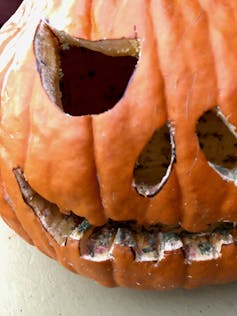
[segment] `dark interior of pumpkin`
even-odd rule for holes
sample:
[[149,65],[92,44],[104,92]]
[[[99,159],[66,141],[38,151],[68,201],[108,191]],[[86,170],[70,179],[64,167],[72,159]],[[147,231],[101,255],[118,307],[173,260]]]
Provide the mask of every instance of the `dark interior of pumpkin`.
[[87,48],[72,46],[65,50],[60,50],[60,56],[62,73],[62,77],[60,81],[60,89],[62,93],[62,105],[65,112],[71,115],[78,116],[82,115],[99,114],[105,112],[110,109],[122,98],[131,77],[136,66],[137,58],[130,56],[119,56],[117,57],[105,55],[99,52],[93,51]]
[[[64,34],[59,36],[47,26],[39,26],[35,39],[35,52],[38,70],[40,74],[43,86],[50,97],[64,112],[70,115],[100,115],[113,108],[126,92],[127,87],[136,67],[139,55],[137,51],[138,43],[133,40],[126,39],[120,40],[105,40],[94,42],[70,38]],[[178,245],[186,245],[184,249],[194,245],[200,253],[205,249],[209,249],[213,256],[216,250],[213,238],[214,234],[229,235],[236,223],[224,222],[207,225],[209,227],[205,235],[193,234],[184,230],[180,225],[170,226],[159,224],[145,227],[132,222],[116,222],[111,220],[101,227],[92,227],[85,218],[80,218],[72,213],[68,215],[62,214],[57,206],[46,200],[31,188],[24,176],[23,170],[16,168],[14,173],[25,202],[30,206],[44,227],[59,244],[65,245],[68,238],[81,239],[82,235],[86,232],[85,242],[81,243],[81,253],[90,258],[103,258],[103,253],[109,254],[109,250],[114,242],[119,242],[126,246],[135,247],[138,258],[154,259],[164,239],[172,249]],[[202,115],[196,124],[196,132],[200,148],[205,156],[208,164],[226,181],[233,181],[237,186],[237,137],[235,129],[228,121],[217,106]],[[133,171],[134,177],[132,185],[137,192],[145,198],[149,198],[157,194],[165,184],[175,163],[175,142],[171,122],[166,124],[155,131],[137,159]],[[102,253],[96,254],[96,249],[100,247]],[[45,205],[46,212],[38,205]],[[47,210],[51,210],[50,217]]]
[[21,0],[15,0],[7,1],[4,0],[0,1],[0,29],[2,26],[11,16],[17,9],[21,3],[23,1]]

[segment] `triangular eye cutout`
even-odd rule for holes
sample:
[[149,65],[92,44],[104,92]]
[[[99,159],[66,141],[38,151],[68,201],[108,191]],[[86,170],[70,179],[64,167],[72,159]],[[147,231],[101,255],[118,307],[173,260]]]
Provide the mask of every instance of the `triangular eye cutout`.
[[173,164],[175,161],[175,145],[174,141],[173,130],[169,123],[162,127],[157,129],[153,134],[150,140],[141,153],[138,158],[135,166],[134,171],[133,185],[139,194],[145,197],[153,197],[160,191],[167,181],[171,172]]
[[136,67],[138,56],[138,42],[134,39],[114,39],[95,41],[88,41],[71,37],[65,33],[53,31],[45,24],[41,24],[38,29],[35,38],[34,44],[38,70],[41,76],[42,83],[51,100],[55,103],[66,113],[73,116],[100,114],[109,110],[121,99],[124,94],[130,79]]
[[237,135],[235,127],[229,123],[222,113],[218,107],[204,113],[199,120],[197,124],[196,130],[199,140],[199,144],[206,157],[210,166],[223,178],[228,181],[233,181],[237,186]]

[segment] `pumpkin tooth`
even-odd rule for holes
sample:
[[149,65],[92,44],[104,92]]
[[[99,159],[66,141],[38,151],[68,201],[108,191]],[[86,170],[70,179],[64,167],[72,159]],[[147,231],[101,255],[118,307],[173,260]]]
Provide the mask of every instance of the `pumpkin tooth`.
[[70,238],[74,240],[78,240],[82,239],[85,234],[89,234],[88,233],[92,228],[92,227],[89,222],[85,219],[72,231],[72,232],[69,237]]
[[183,238],[185,255],[186,261],[189,263],[193,261],[204,261],[216,259],[220,257],[221,253],[222,245],[226,245],[230,244],[234,242],[232,235],[226,231],[221,232],[201,234],[194,234],[187,236]]
[[116,233],[116,229],[115,228],[110,226],[111,225],[106,225],[102,227],[98,227],[94,228],[89,236],[80,240],[80,247],[79,245],[80,253],[81,257],[88,260],[95,261],[99,262],[109,260],[111,256],[110,255],[111,251],[110,250],[113,244],[114,238]]
[[132,232],[129,228],[121,227],[119,227],[116,234],[114,241],[114,245],[119,245],[132,248],[135,247],[136,243]]
[[210,242],[209,237],[209,235],[205,234],[194,234],[183,238],[184,246],[185,258],[187,263],[194,261],[201,261],[212,260],[214,257],[214,250],[213,246]]
[[173,232],[167,232],[163,233],[161,231],[158,235],[158,252],[159,256],[158,261],[160,261],[164,259],[167,252],[169,252],[177,250],[183,247],[183,243],[180,237],[177,233]]
[[113,250],[114,252],[114,247],[117,245],[124,247],[128,247],[133,251],[136,245],[136,241],[135,241],[133,233],[131,229],[132,228],[123,227],[119,227],[116,232],[113,243],[112,244],[110,249],[109,254],[110,259],[114,259]]
[[135,261],[156,261],[158,258],[157,236],[157,233],[153,232],[145,231],[142,231],[135,233],[135,237],[136,243],[135,250],[134,248],[136,254]]
[[221,232],[211,233],[210,237],[210,241],[212,244],[214,248],[214,255],[215,259],[219,258],[221,255],[221,250],[223,245],[227,245],[235,243],[234,242],[233,236],[227,231],[223,231]]

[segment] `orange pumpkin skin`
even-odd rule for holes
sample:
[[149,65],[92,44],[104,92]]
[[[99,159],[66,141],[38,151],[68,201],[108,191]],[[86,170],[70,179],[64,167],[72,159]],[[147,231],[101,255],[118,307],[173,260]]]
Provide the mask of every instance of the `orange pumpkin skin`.
[[[234,15],[237,10],[237,1],[213,1],[195,0],[182,2],[161,0],[147,1],[105,1],[71,0],[66,3],[61,0],[39,1],[25,0],[18,10],[0,31],[0,104],[1,110],[0,139],[1,215],[8,225],[28,241],[72,271],[89,277],[106,286],[121,286],[145,289],[166,289],[180,287],[191,288],[206,284],[224,283],[237,280],[237,248],[235,244],[235,231],[231,232],[234,241],[222,246],[218,258],[188,261],[185,254],[185,247],[166,252],[159,262],[136,260],[131,246],[115,244],[110,259],[100,261],[90,261],[80,255],[80,241],[69,237],[64,245],[60,245],[44,227],[29,205],[24,200],[13,170],[20,167],[30,187],[46,200],[56,205],[63,212],[71,211],[75,214],[86,219],[94,226],[102,226],[111,218],[114,222],[135,221],[140,225],[179,225],[188,232],[199,233],[206,231],[209,224],[225,221],[237,222],[237,186],[231,181],[226,181],[210,166],[200,147],[195,129],[198,120],[206,111],[218,105],[232,126],[237,126],[237,78],[236,40],[237,26]],[[43,86],[40,74],[37,69],[34,43],[37,30],[42,21],[54,30],[62,31],[72,37],[92,41],[107,39],[135,39],[139,44],[139,56],[136,68],[124,95],[112,109],[101,114],[76,116],[66,115],[50,98]],[[174,132],[176,159],[167,182],[159,193],[149,198],[139,195],[132,185],[135,162],[156,129],[164,125],[167,121],[171,122]]]

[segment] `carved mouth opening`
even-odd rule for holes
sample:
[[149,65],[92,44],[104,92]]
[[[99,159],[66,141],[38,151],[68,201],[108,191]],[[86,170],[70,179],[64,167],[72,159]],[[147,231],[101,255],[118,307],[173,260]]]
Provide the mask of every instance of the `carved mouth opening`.
[[31,188],[25,177],[23,172],[19,167],[13,170],[23,198],[26,204],[30,207],[41,223],[42,226],[47,232],[60,246],[64,247],[69,239],[77,240],[79,243],[79,251],[82,258],[93,261],[104,261],[113,259],[113,249],[114,245],[118,245],[131,248],[134,254],[134,260],[139,261],[158,261],[163,259],[166,253],[180,249],[184,252],[185,257],[187,261],[200,261],[216,259],[221,255],[221,249],[222,245],[234,243],[234,233],[235,223],[227,222],[218,223],[210,225],[209,231],[198,233],[191,233],[186,231],[179,226],[168,226],[159,224],[147,227],[141,226],[133,222],[117,222],[110,220],[104,225],[99,227],[91,226],[89,222],[84,218],[72,214],[68,215],[63,214],[56,205],[46,200]]

